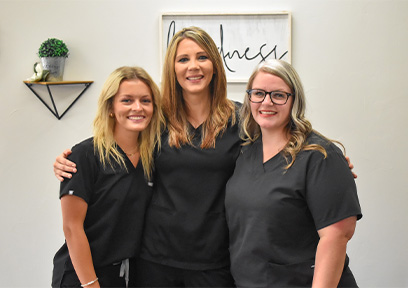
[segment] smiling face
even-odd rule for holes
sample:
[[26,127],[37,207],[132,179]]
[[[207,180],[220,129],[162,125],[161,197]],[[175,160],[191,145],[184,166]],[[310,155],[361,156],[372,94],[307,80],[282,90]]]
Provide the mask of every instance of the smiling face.
[[210,95],[210,85],[213,75],[213,64],[208,55],[196,42],[187,38],[179,42],[176,52],[175,63],[175,71],[177,80],[182,89],[184,96],[196,94],[201,95]]
[[152,118],[153,112],[153,100],[151,91],[145,83],[138,79],[133,79],[129,80],[123,80],[119,87],[119,89],[113,99],[113,105],[112,112],[115,118],[115,127],[114,134],[123,133],[121,134],[140,132],[147,128]]
[[[263,134],[267,132],[275,132],[284,133],[287,126],[290,120],[290,115],[293,103],[293,98],[291,95],[285,105],[276,105],[271,102],[269,94],[262,103],[250,103],[252,116],[259,125]],[[267,91],[278,91],[290,93],[292,92],[288,85],[280,78],[272,74],[260,71],[254,79],[251,89],[261,89]]]

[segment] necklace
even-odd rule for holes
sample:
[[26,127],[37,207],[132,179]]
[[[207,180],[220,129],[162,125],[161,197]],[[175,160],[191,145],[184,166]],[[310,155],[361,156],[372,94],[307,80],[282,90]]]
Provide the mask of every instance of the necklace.
[[[125,154],[125,155],[129,157],[139,153],[139,145],[135,146],[131,145],[128,146],[132,146],[135,148],[131,149],[128,150],[134,150],[134,152],[128,153],[119,145],[118,145],[120,148]],[[125,146],[124,144],[123,146]]]
[[134,155],[138,153],[140,151],[137,151],[133,153],[129,153],[129,154],[125,152],[125,154],[129,157]]
[[139,153],[139,151],[138,146],[136,150],[136,151],[132,153],[127,153],[123,150],[128,157],[132,156]]

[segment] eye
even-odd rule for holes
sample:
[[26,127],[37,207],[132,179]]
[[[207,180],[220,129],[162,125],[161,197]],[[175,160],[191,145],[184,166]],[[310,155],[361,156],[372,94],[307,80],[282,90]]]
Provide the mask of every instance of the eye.
[[208,56],[204,55],[202,55],[197,58],[200,60],[205,60],[209,59]]
[[152,99],[148,98],[145,98],[141,100],[142,103],[146,103],[147,104],[152,103]]
[[253,96],[259,97],[263,97],[265,96],[265,92],[261,90],[254,90],[252,93]]
[[188,61],[189,59],[187,57],[183,57],[179,59],[178,58],[177,62],[182,63],[184,63]]
[[279,92],[274,92],[273,97],[276,99],[286,99],[286,94]]
[[131,99],[125,98],[124,98],[120,100],[120,102],[125,103],[130,103],[131,101]]

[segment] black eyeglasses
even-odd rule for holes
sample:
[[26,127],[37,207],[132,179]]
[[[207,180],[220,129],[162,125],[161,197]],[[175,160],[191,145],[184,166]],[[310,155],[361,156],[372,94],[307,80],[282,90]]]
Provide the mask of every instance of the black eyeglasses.
[[269,94],[270,96],[271,102],[276,105],[282,105],[286,104],[289,98],[289,96],[293,96],[295,95],[290,93],[279,91],[272,91],[268,92],[264,90],[260,89],[251,89],[246,91],[249,97],[249,100],[254,103],[262,103],[267,95]]

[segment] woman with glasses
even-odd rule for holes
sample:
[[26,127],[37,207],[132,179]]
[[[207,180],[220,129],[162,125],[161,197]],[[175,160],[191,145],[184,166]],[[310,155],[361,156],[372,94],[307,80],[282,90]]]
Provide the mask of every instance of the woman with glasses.
[[305,109],[305,98],[302,85],[298,75],[290,64],[279,60],[269,60],[258,65],[249,80],[247,94],[241,112],[241,136],[245,143],[236,165],[235,170],[227,185],[226,192],[226,212],[230,235],[231,270],[237,287],[358,287],[348,266],[346,247],[354,232],[357,220],[362,217],[353,176],[342,153],[334,143],[314,130],[304,115]]

